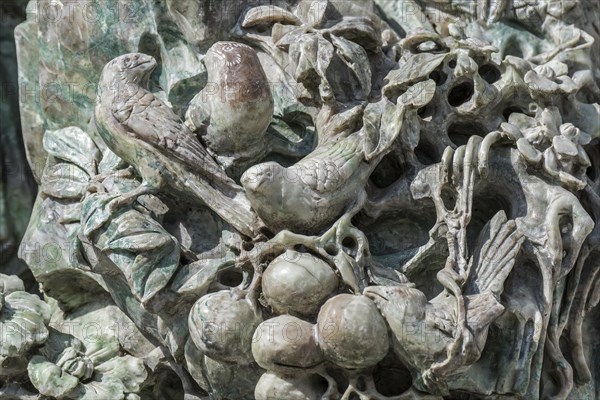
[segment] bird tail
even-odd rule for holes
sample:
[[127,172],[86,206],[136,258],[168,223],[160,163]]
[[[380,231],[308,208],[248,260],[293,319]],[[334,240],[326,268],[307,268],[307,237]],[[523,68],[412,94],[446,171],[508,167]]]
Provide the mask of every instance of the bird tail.
[[255,238],[264,224],[252,208],[243,188],[233,182],[224,182],[220,181],[217,185],[201,178],[196,176],[186,181],[187,188],[190,190],[210,208],[224,220],[241,233],[251,238]]
[[469,275],[465,294],[478,294],[486,292],[490,292],[497,297],[502,293],[505,281],[512,270],[524,239],[523,233],[518,228],[514,220],[508,220],[503,210],[499,211],[485,226],[479,236],[477,250],[471,259]]

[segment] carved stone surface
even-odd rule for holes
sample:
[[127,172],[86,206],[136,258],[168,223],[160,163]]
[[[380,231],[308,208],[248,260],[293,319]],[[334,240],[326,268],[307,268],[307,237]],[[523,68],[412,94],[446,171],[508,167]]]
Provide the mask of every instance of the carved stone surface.
[[[600,132],[599,5],[581,1],[290,0],[194,0],[33,2],[28,3],[28,20],[16,28],[24,144],[40,188],[19,253],[39,284],[42,298],[28,292],[16,276],[0,275],[0,397],[31,399],[421,399],[590,399],[600,397]],[[30,85],[40,92],[39,98],[27,97]]]

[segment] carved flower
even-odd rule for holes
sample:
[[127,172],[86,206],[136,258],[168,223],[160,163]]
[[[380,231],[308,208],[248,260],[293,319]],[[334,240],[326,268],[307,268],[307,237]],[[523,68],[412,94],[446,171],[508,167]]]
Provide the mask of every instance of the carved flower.
[[522,113],[512,113],[509,118],[508,124],[503,124],[505,130],[515,132],[516,137],[522,137],[538,151],[545,151],[551,144],[553,138],[559,134],[559,127],[562,122],[562,118],[558,108],[552,106],[538,111],[534,118]]
[[74,337],[53,331],[48,343],[40,350],[41,355],[34,356],[29,363],[28,368],[29,377],[31,382],[41,394],[59,399],[76,399],[80,400],[105,399],[136,399],[142,383],[146,380],[147,373],[141,360],[129,355],[120,356],[119,344],[112,338],[101,337],[89,342],[87,346]]
[[586,185],[585,178],[586,169],[591,165],[589,158],[582,145],[590,142],[591,138],[587,134],[582,132],[571,123],[567,123],[560,126],[560,135],[553,137],[552,147],[548,148],[544,153],[544,168],[546,172],[558,178],[561,183],[567,186],[577,190],[583,189]]
[[529,71],[525,74],[524,79],[533,97],[546,97],[550,95],[559,94],[565,96],[572,94],[578,90],[579,86],[567,75],[568,71],[567,65],[558,61],[553,60],[537,67]]
[[33,347],[43,344],[48,337],[48,331],[46,327],[50,318],[50,307],[35,295],[25,292],[23,283],[18,277],[0,274],[0,375],[13,375],[24,371],[26,364],[26,355]]
[[543,167],[546,172],[560,181],[564,186],[579,190],[585,186],[585,171],[590,165],[590,160],[582,146],[590,142],[592,138],[586,133],[581,131],[571,123],[562,123],[560,112],[557,107],[548,107],[537,113],[537,117],[532,117],[519,113],[513,113],[509,118],[509,122],[502,125],[502,129],[510,136],[516,140],[517,148],[528,162],[536,164],[543,160]]

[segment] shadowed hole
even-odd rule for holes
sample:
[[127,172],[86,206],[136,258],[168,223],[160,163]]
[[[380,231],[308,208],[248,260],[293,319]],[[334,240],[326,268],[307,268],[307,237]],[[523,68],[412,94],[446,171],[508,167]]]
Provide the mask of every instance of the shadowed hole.
[[342,244],[343,246],[351,249],[356,247],[356,242],[353,237],[348,236],[343,239]]
[[433,114],[434,106],[430,103],[425,106],[420,108],[419,108],[417,112],[420,118],[421,117],[423,119],[433,116]]
[[401,394],[410,389],[412,382],[412,378],[410,372],[407,368],[392,366],[390,367],[378,367],[374,370],[373,375],[376,390],[384,396],[396,396]]
[[505,120],[508,121],[509,118],[512,113],[520,113],[527,114],[524,110],[517,106],[510,106],[504,109],[502,114]]
[[472,81],[466,81],[452,88],[449,93],[448,97],[448,101],[451,106],[456,107],[469,101],[474,93],[474,86]]
[[219,283],[229,287],[236,287],[240,285],[243,281],[243,274],[239,271],[234,270],[230,269],[222,272],[218,275],[218,279]]
[[294,250],[300,253],[304,253],[308,251],[306,247],[305,246],[301,244],[298,244],[294,246]]
[[471,136],[476,135],[482,137],[484,137],[486,133],[484,127],[477,123],[469,121],[458,121],[450,124],[448,128],[448,136],[453,143],[457,146],[465,145],[468,141]]
[[593,141],[584,147],[589,156],[591,164],[592,165],[586,169],[586,174],[589,179],[594,182],[597,180],[600,175],[600,165],[598,165],[597,161],[600,157],[600,144],[597,140],[593,140]]
[[490,84],[492,84],[500,79],[501,75],[501,73],[499,69],[493,65],[491,64],[484,64],[483,66],[479,67],[479,71],[478,69],[479,74],[484,80]]
[[389,186],[397,180],[399,179],[403,172],[403,169],[398,158],[395,154],[391,153],[386,155],[372,173],[370,179],[377,188],[384,188]]
[[447,186],[443,186],[441,193],[442,200],[447,210],[453,210],[456,204],[456,196],[454,190]]
[[435,81],[436,85],[438,86],[442,85],[446,82],[447,78],[447,74],[444,72],[440,70],[434,70],[434,71],[430,73],[429,78]]
[[148,32],[144,32],[141,36],[139,40],[138,47],[138,51],[145,54],[149,55],[155,58],[158,63],[161,64],[161,59],[160,44],[159,40],[158,35]]
[[357,389],[361,391],[365,391],[367,387],[365,382],[364,377],[360,376],[357,378],[356,387]]
[[330,243],[330,244],[325,245],[324,249],[329,255],[334,256],[338,253],[338,251],[337,247],[333,244]]
[[414,151],[415,155],[419,161],[424,165],[431,165],[440,161],[441,160],[441,156],[437,151],[434,146],[431,145],[428,141],[424,140],[420,140],[418,145]]

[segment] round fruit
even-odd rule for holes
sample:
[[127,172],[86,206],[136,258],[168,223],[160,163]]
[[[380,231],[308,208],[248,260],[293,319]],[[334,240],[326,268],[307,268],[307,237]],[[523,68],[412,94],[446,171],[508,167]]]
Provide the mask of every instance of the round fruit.
[[278,313],[282,314],[287,313],[298,314],[306,316],[313,315],[317,312],[320,306],[332,293],[338,286],[338,280],[336,274],[326,262],[308,253],[300,253],[289,249],[283,254],[274,259],[266,269],[262,278],[263,294],[269,305]]
[[317,345],[312,324],[289,315],[283,315],[267,320],[260,324],[254,335],[252,345],[252,353],[256,362],[263,368],[285,374],[296,374],[305,370],[310,370],[324,362],[324,356]]
[[389,342],[387,326],[376,305],[369,298],[360,295],[340,294],[328,300],[320,310],[317,321],[317,329],[318,343],[328,359],[343,368],[352,369],[366,368],[376,365],[387,353],[389,349]]
[[327,388],[327,383],[317,375],[312,375],[296,377],[289,377],[279,376],[272,372],[265,372],[261,377],[255,389],[254,395],[256,400],[272,400],[276,399],[295,400],[317,400],[321,399],[322,394],[326,392]]
[[253,361],[251,350],[252,335],[257,326],[261,323],[262,319],[245,299],[240,297],[237,291],[226,290],[205,295],[196,302],[191,309],[188,322],[189,326],[190,336],[195,345],[206,355],[216,360],[241,364],[248,364]]

